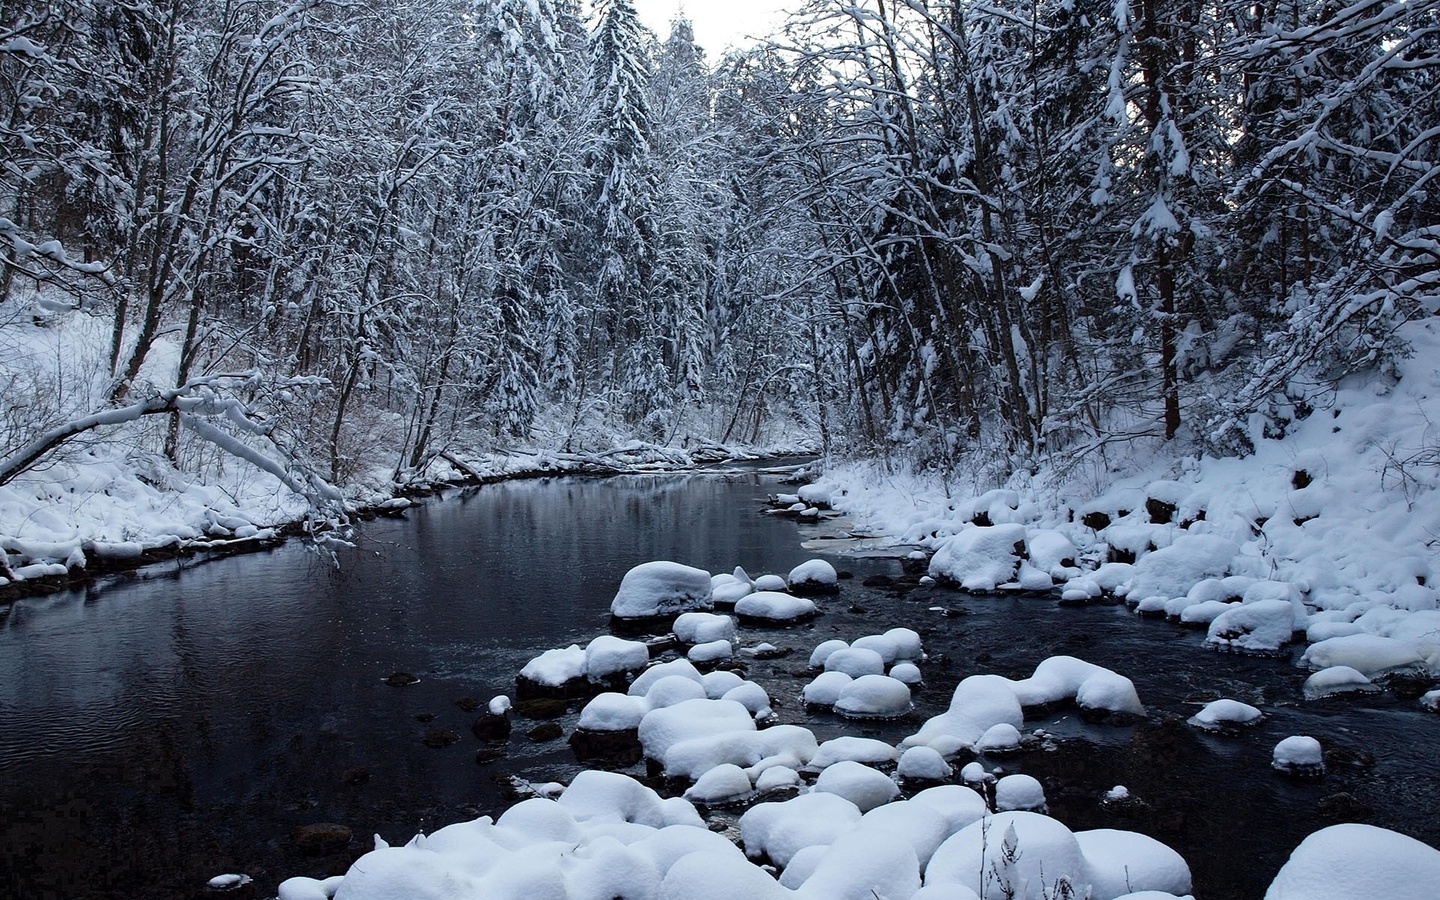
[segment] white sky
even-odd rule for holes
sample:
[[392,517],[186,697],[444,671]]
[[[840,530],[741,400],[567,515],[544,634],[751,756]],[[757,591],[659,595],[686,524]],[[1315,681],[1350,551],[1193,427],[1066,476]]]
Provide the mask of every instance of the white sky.
[[663,40],[669,34],[671,22],[682,9],[693,25],[697,43],[706,50],[706,58],[714,62],[728,46],[744,46],[750,43],[746,36],[766,37],[777,29],[785,17],[784,8],[797,6],[797,0],[632,0],[642,22]]

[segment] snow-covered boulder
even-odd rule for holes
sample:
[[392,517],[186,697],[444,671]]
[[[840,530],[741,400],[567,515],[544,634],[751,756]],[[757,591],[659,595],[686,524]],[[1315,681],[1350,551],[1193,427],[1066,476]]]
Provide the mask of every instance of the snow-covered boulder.
[[649,661],[648,647],[642,642],[627,640],[609,635],[601,635],[593,639],[585,648],[584,663],[586,677],[595,682],[614,676],[637,672],[645,668]]
[[1218,649],[1256,654],[1274,654],[1290,642],[1295,631],[1295,614],[1291,603],[1285,600],[1271,599],[1231,606],[1210,622],[1205,644]]
[[1073,889],[1073,896],[1086,896],[1090,884],[1083,854],[1074,834],[1061,823],[1047,816],[1032,812],[1017,811],[999,813],[968,825],[946,840],[932,857],[925,874],[925,887],[950,883],[962,885],[983,897],[1007,896],[1003,885],[1009,883],[1015,900],[1047,900],[1060,895],[1057,884],[1063,881]]
[[1025,552],[1026,529],[1018,523],[988,526],[969,526],[938,544],[929,564],[929,574],[939,580],[973,591],[993,591],[1000,585],[1011,582],[1017,574],[1022,556]]
[[688,650],[686,656],[692,662],[698,665],[713,665],[731,659],[733,655],[733,646],[729,640],[722,639],[694,645]]
[[929,746],[948,756],[963,747],[972,747],[987,730],[998,723],[1008,723],[1018,728],[1023,724],[1023,712],[1010,681],[998,675],[973,675],[962,680],[955,690],[948,710],[926,721],[918,732],[905,739],[901,746]]
[[860,820],[861,812],[855,804],[837,793],[813,792],[784,801],[760,803],[747,810],[739,819],[740,835],[747,855],[754,859],[768,858],[780,867],[788,866],[795,854],[807,846],[830,845]]
[[999,778],[995,788],[995,803],[998,811],[1009,811],[1022,810],[1042,813],[1046,811],[1047,806],[1043,787],[1039,781],[1032,776],[1021,774],[1014,774]]
[[1019,729],[1006,721],[992,726],[975,742],[975,752],[983,755],[996,756],[1001,756],[1017,752],[1022,749],[1023,740]]
[[900,751],[886,742],[877,739],[843,735],[822,743],[806,768],[818,771],[841,761],[852,761],[872,766],[892,764],[900,757]]
[[1154,891],[1176,896],[1188,894],[1192,884],[1191,872],[1184,858],[1170,847],[1148,836],[1134,832],[1109,829],[1097,829],[1074,833],[1086,863],[1086,875],[1091,885],[1091,900],[1110,900],[1140,891]]
[[762,591],[749,594],[736,603],[735,612],[737,616],[774,623],[793,623],[813,616],[818,612],[814,602],[806,598],[775,592]]
[[623,578],[611,605],[611,615],[621,619],[646,618],[711,608],[711,575],[707,571],[669,561],[654,561],[638,565],[629,570]]
[[1256,724],[1263,720],[1264,714],[1256,707],[1231,699],[1219,699],[1209,703],[1194,716],[1188,720],[1190,724],[1207,731],[1216,732],[1239,726],[1247,726]]
[[1040,571],[1056,580],[1065,581],[1075,570],[1075,560],[1078,554],[1073,542],[1064,533],[1054,530],[1036,530],[1029,533],[1027,540],[1027,547],[1030,564]]
[[829,594],[838,592],[838,573],[829,562],[819,559],[812,559],[793,568],[788,575],[787,581],[791,591],[798,594]]
[[1381,690],[1367,676],[1350,666],[1338,665],[1322,669],[1308,677],[1303,686],[1303,693],[1306,698],[1312,700],[1350,693],[1372,693]]
[[1140,557],[1129,580],[1121,589],[1128,600],[1137,601],[1154,596],[1169,598],[1184,595],[1197,583],[1208,578],[1219,578],[1228,574],[1233,560],[1239,553],[1239,545],[1234,541],[1218,535],[1185,533],[1177,536],[1172,544]]
[[1272,767],[1285,774],[1301,776],[1316,776],[1324,773],[1324,764],[1321,743],[1313,737],[1300,735],[1288,737],[1279,742],[1273,750],[1272,759]]
[[824,769],[819,775],[813,788],[813,792],[836,794],[851,802],[863,813],[889,802],[899,796],[899,789],[893,780],[884,774],[863,764],[849,760],[842,760]]
[[1316,831],[1301,842],[1281,869],[1267,891],[1263,900],[1434,900],[1440,880],[1440,850],[1396,832],[1364,824],[1340,824]]
[[953,769],[939,752],[927,746],[909,747],[901,756],[897,768],[897,773],[902,779],[926,782],[934,782],[943,781],[951,777]]
[[1309,646],[1301,659],[1301,664],[1314,668],[1327,668],[1335,666],[1348,666],[1370,677],[1400,670],[1425,670],[1425,658],[1411,642],[1372,634],[1356,634],[1331,638]]
[[809,659],[809,667],[814,668],[823,668],[830,655],[840,650],[848,648],[849,644],[845,641],[837,639],[829,639],[816,646]]
[[802,697],[805,703],[810,705],[832,707],[839,699],[841,693],[853,680],[850,676],[842,672],[832,672],[822,672],[802,690]]
[[754,789],[748,776],[738,765],[726,763],[717,766],[702,774],[690,788],[685,791],[684,798],[693,803],[708,806],[722,806],[743,802],[753,795]]
[[884,674],[885,662],[882,656],[873,649],[852,645],[829,654],[824,663],[824,670],[842,672],[854,679],[866,675]]
[[835,712],[848,718],[871,719],[896,718],[908,714],[912,707],[910,688],[903,682],[885,675],[867,674],[854,679],[842,688],[834,704]]
[[721,640],[735,640],[736,630],[734,620],[729,616],[721,615],[705,612],[682,613],[674,622],[672,630],[678,640],[688,644],[698,644]]

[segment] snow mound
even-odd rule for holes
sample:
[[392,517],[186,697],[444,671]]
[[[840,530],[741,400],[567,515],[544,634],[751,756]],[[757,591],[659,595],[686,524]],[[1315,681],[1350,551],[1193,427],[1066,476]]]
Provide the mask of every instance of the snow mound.
[[728,616],[704,612],[690,612],[679,615],[673,624],[672,630],[677,639],[687,644],[701,644],[721,640],[735,640],[736,630],[734,620]]
[[1285,600],[1272,599],[1231,606],[1210,622],[1205,644],[1217,649],[1259,654],[1273,654],[1291,641],[1295,628],[1295,615],[1291,603]]
[[1000,778],[995,787],[995,804],[998,811],[1013,811],[1020,810],[1044,813],[1047,807],[1043,786],[1035,777],[1022,774],[1014,774]]
[[925,885],[958,884],[984,897],[1013,896],[1014,900],[1047,900],[1059,895],[1057,887],[1062,881],[1073,888],[1075,896],[1085,896],[1089,886],[1084,856],[1074,834],[1060,822],[1039,813],[1017,811],[1002,812],[970,824],[948,839],[936,850],[925,873]]
[[1369,677],[1401,670],[1425,670],[1425,659],[1412,642],[1371,634],[1355,634],[1330,638],[1308,646],[1300,661],[1302,665],[1323,669],[1338,666],[1347,666]]
[[1313,737],[1305,736],[1291,736],[1282,740],[1275,746],[1272,756],[1272,766],[1282,773],[1300,776],[1311,776],[1323,774],[1324,770],[1323,754],[1320,742]]
[[830,845],[860,820],[861,812],[856,805],[839,794],[830,792],[812,792],[784,801],[759,803],[745,812],[739,820],[740,834],[747,855],[754,859],[767,858],[780,867],[788,866],[795,854],[806,847],[818,845]]
[[775,623],[790,623],[816,615],[817,609],[813,601],[806,598],[775,592],[762,591],[749,594],[736,603],[735,611],[738,616]]
[[711,608],[711,576],[709,572],[670,561],[654,561],[638,565],[629,570],[623,578],[611,605],[611,614],[618,618],[645,618]]
[[1292,853],[1266,892],[1264,900],[1371,900],[1378,897],[1387,900],[1433,900],[1440,881],[1440,851],[1414,839],[1396,832],[1364,824],[1341,824],[1322,829],[1308,836]]
[[901,757],[900,750],[878,739],[844,735],[821,743],[807,767],[819,771],[841,761],[850,761],[871,765],[881,765],[893,763]]
[[939,752],[927,746],[917,746],[908,748],[901,756],[897,768],[897,773],[901,778],[922,781],[943,781],[951,777],[953,769]]
[[1170,847],[1143,834],[1109,829],[1099,829],[1074,833],[1087,865],[1086,875],[1091,884],[1092,900],[1109,900],[1139,891],[1155,891],[1171,895],[1189,894],[1192,882],[1191,873],[1185,860]]
[[998,586],[1013,581],[1019,569],[1021,556],[1025,552],[1026,528],[1018,523],[987,526],[971,525],[937,544],[929,565],[929,574],[942,582],[957,584],[966,590],[983,592],[994,591]]
[[854,679],[842,688],[834,704],[835,712],[848,718],[867,719],[878,719],[895,718],[906,715],[912,708],[910,688],[903,682],[886,675],[868,674]]
[[830,593],[838,589],[838,573],[829,562],[819,559],[813,559],[794,567],[790,572],[787,579],[790,589],[799,592],[809,592]]
[[1256,707],[1231,699],[1220,699],[1208,703],[1199,713],[1187,720],[1190,724],[1207,731],[1220,731],[1232,726],[1243,726],[1256,724],[1264,719],[1264,714]]
[[1218,534],[1179,534],[1171,545],[1139,557],[1130,579],[1116,592],[1136,601],[1152,596],[1169,597],[1183,596],[1197,583],[1208,578],[1220,578],[1230,573],[1232,562],[1240,550],[1239,544]]
[[1303,686],[1303,693],[1306,699],[1319,699],[1349,693],[1372,693],[1380,690],[1367,676],[1350,666],[1338,665],[1322,669],[1309,676]]
[[861,763],[849,760],[842,760],[827,767],[821,772],[813,787],[813,792],[835,794],[851,802],[863,813],[889,802],[899,796],[899,789],[893,780],[884,774]]

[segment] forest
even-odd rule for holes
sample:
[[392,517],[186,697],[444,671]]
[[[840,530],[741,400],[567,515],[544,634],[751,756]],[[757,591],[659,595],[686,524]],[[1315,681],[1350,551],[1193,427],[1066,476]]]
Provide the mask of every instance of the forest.
[[1396,327],[1435,310],[1440,276],[1440,3],[1430,0],[1328,2],[809,0],[768,43],[712,56],[680,19],[663,39],[641,27],[630,0],[604,0],[588,11],[572,0],[28,0],[0,3],[0,352],[5,358],[0,484],[118,424],[145,450],[181,469],[201,467],[214,446],[262,464],[318,503],[379,470],[400,485],[452,448],[598,448],[631,438],[666,446],[767,445],[804,433],[825,451],[971,473],[981,482],[1087,458],[1117,443],[1178,441],[1201,453],[1241,454],[1306,415],[1347,371],[1384,369],[1407,353]]

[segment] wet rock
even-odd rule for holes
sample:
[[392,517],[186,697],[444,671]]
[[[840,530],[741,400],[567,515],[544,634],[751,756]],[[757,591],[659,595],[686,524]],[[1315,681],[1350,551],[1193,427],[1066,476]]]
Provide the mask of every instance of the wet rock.
[[547,698],[536,698],[517,701],[514,707],[516,714],[529,719],[552,719],[557,718],[565,714],[568,708],[568,703],[565,699]]
[[535,743],[541,743],[556,740],[563,736],[563,729],[557,722],[549,721],[530,729],[526,734],[527,739]]
[[492,764],[506,757],[506,752],[503,748],[493,747],[480,749],[476,751],[474,759],[476,764],[482,766]]
[[1412,671],[1398,671],[1379,676],[1374,680],[1390,692],[1403,699],[1417,699],[1431,690],[1435,683],[1434,679],[1427,673]]
[[1145,507],[1151,523],[1162,525],[1171,523],[1177,510],[1176,505],[1156,498],[1146,498]]
[[478,717],[472,724],[471,729],[475,737],[482,741],[503,741],[508,739],[512,731],[512,725],[507,715],[494,715],[487,712]]
[[1328,747],[1323,752],[1323,759],[1326,766],[1333,768],[1343,768],[1366,769],[1373,768],[1376,763],[1374,754],[1368,751],[1342,747]]
[[363,767],[357,767],[343,771],[341,778],[342,782],[348,785],[355,786],[365,785],[370,779],[370,773],[368,769]]
[[384,679],[385,683],[391,686],[398,687],[402,687],[412,685],[419,682],[419,677],[411,673],[400,671],[396,671]]
[[1316,803],[1316,817],[1329,820],[1356,822],[1369,818],[1373,811],[1371,807],[1346,792],[1341,792],[1323,798]]
[[862,585],[866,587],[888,587],[894,583],[894,579],[886,575],[880,574],[867,577],[862,580]]
[[586,729],[578,729],[570,736],[569,743],[578,761],[585,763],[613,764],[618,767],[627,767],[639,762],[644,753],[636,729],[613,731],[594,731]]
[[463,711],[469,713],[473,712],[483,706],[482,701],[474,697],[467,696],[455,700],[456,705]]
[[248,875],[240,874],[227,874],[211,878],[206,884],[205,897],[222,897],[226,900],[252,900],[257,896],[255,882]]
[[517,706],[526,701],[549,699],[558,700],[576,699],[591,696],[601,690],[587,678],[582,676],[569,679],[560,685],[543,684],[521,675],[517,675],[515,696],[517,701]]
[[440,749],[451,745],[459,740],[460,736],[456,733],[447,729],[438,729],[429,729],[423,739],[423,744],[433,749]]
[[1111,518],[1107,513],[1099,511],[1092,511],[1084,515],[1081,519],[1082,524],[1088,528],[1097,531],[1103,530],[1111,524]]
[[757,649],[753,654],[753,658],[760,661],[780,659],[789,656],[794,652],[794,648],[790,647],[772,647]]
[[301,852],[309,856],[325,856],[341,852],[347,848],[353,835],[351,829],[343,825],[332,823],[315,823],[315,824],[296,826],[291,832],[291,838]]
[[433,721],[436,717],[435,713],[423,712],[415,715],[414,717],[415,721],[424,724]]

